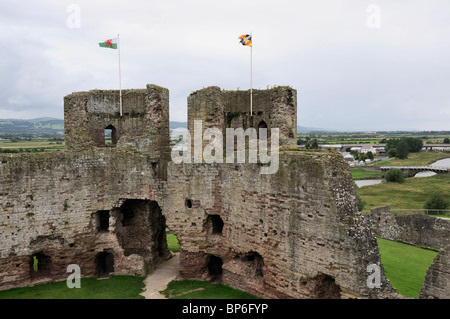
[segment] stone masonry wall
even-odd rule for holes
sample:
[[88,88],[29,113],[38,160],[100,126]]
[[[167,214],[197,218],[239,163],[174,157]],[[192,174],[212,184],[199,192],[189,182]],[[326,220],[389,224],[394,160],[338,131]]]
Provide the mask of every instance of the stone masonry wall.
[[[188,98],[188,128],[190,132],[194,131],[194,120],[203,120],[203,130],[214,127],[219,128],[225,136],[226,128],[242,128],[245,130],[250,127],[259,128],[260,124],[264,122],[267,126],[269,135],[271,128],[278,128],[280,136],[280,145],[285,146],[289,146],[296,145],[297,130],[297,91],[289,87],[277,87],[267,90],[253,90],[253,112],[250,116],[249,91],[230,91],[222,90],[218,87],[209,87],[204,89],[193,92]],[[204,146],[209,142],[204,141]]]
[[450,299],[450,271],[449,273],[450,265],[450,245],[440,250],[439,254],[436,256],[434,261],[427,271],[425,281],[419,294],[419,298],[424,299]]
[[[182,277],[208,279],[213,276],[209,264],[212,257],[221,259],[223,265],[221,279],[225,283],[267,298],[322,298],[327,296],[333,298],[394,296],[394,291],[383,275],[383,285],[381,290],[367,288],[367,276],[366,267],[370,264],[381,264],[378,247],[367,219],[358,213],[350,174],[347,164],[334,153],[313,153],[306,155],[299,152],[283,154],[278,173],[273,175],[259,175],[260,166],[256,164],[239,164],[205,165],[197,164],[169,165],[166,209],[181,243],[180,270]],[[224,223],[222,234],[209,234],[204,230],[210,215],[219,215]]]
[[122,91],[123,109],[123,116],[121,117],[119,111],[119,91],[94,90],[87,92],[78,92],[64,97],[65,115],[65,129],[66,149],[71,150],[81,150],[105,146],[104,129],[113,127],[116,138],[116,147],[136,150],[157,159],[162,156],[168,161],[169,129],[169,94],[167,89],[148,84],[146,89]]
[[[169,257],[165,240],[166,225],[178,238],[180,245],[180,274],[186,278],[199,278],[222,282],[267,298],[389,298],[397,296],[385,278],[375,237],[368,218],[358,212],[349,166],[338,153],[330,152],[282,152],[278,173],[261,176],[261,164],[174,164],[168,158],[168,90],[149,84],[146,89],[125,92],[124,117],[111,122],[117,111],[117,91],[95,91],[71,94],[65,98],[66,140],[68,151],[56,153],[8,155],[0,155],[0,290],[44,281],[65,280],[67,266],[74,263],[80,265],[83,277],[106,273],[144,275],[163,259]],[[266,116],[268,127],[281,126],[282,138],[289,141],[296,121],[289,112],[296,112],[296,90],[282,87],[256,93],[266,104],[254,116]],[[196,92],[188,98],[189,126],[197,118],[203,119],[207,126],[225,125],[230,100],[244,98],[212,87]],[[102,129],[112,124],[117,130],[117,148],[96,147],[93,125]],[[371,264],[381,265],[381,288],[368,289],[366,267]],[[32,259],[38,256],[42,269],[34,273]]]
[[424,245],[439,248],[443,248],[450,244],[450,222],[444,219],[422,214],[417,214],[394,216],[391,210],[390,206],[386,206],[372,209],[370,213],[370,218],[372,222],[372,226],[377,237],[381,237],[389,240],[398,241],[414,245]]
[[[51,258],[51,271],[38,281],[60,280],[67,278],[66,269],[69,264],[80,264],[83,277],[95,275],[96,269],[94,262],[96,254],[105,251],[114,255],[114,273],[119,274],[138,274],[143,276],[146,272],[145,263],[152,264],[152,256],[146,259],[136,254],[125,256],[123,248],[117,238],[116,227],[122,218],[113,210],[119,208],[126,199],[144,199],[156,201],[160,200],[160,188],[147,157],[131,152],[114,149],[103,149],[96,151],[46,153],[42,154],[4,155],[0,157],[0,289],[31,284],[36,282],[32,276],[32,256],[41,253]],[[98,232],[95,213],[99,211],[110,211],[109,230],[104,232]]]

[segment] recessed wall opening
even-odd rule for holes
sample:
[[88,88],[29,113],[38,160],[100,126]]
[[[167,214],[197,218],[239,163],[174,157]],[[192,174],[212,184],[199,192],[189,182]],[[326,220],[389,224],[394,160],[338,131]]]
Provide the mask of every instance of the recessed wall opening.
[[341,289],[336,283],[334,278],[328,275],[320,274],[313,279],[314,288],[312,290],[312,294],[311,298],[318,299],[341,299],[341,293],[340,295]]
[[96,212],[95,216],[96,226],[96,230],[99,232],[104,231],[108,231],[109,227],[109,222],[110,212],[106,210],[104,210]]
[[31,260],[30,271],[31,269],[30,277],[33,279],[41,278],[50,276],[51,274],[51,257],[44,254],[44,253],[40,252],[32,256]]
[[263,258],[259,253],[255,252],[251,252],[247,254],[241,259],[248,264],[250,272],[249,275],[251,275],[254,277],[263,277],[263,272],[264,262]]
[[219,215],[208,215],[206,221],[205,225],[206,231],[208,234],[217,235],[222,235],[224,224],[223,220],[222,219]]
[[[257,128],[257,134],[258,140],[261,136],[260,128],[261,129],[268,129],[267,123],[264,121],[260,121]],[[266,135],[267,139],[269,136],[269,130],[266,130],[267,134]]]
[[124,255],[128,256],[132,254],[136,254],[142,256],[147,261],[151,263],[166,259],[171,256],[167,243],[166,228],[166,219],[162,214],[162,210],[156,201],[132,199],[127,199],[115,213],[117,215],[116,232],[119,243],[124,250]]
[[222,270],[223,262],[221,258],[213,255],[208,255],[207,260],[208,276],[210,280],[216,282],[220,282],[222,279]]
[[186,199],[185,202],[185,206],[188,208],[192,208],[193,204],[191,199]]
[[116,128],[112,125],[108,125],[104,130],[104,138],[105,146],[109,146],[112,147],[116,146],[117,142],[117,133]]
[[113,254],[105,251],[101,252],[96,255],[95,260],[96,274],[97,278],[102,278],[107,277],[112,273],[114,273],[114,258]]

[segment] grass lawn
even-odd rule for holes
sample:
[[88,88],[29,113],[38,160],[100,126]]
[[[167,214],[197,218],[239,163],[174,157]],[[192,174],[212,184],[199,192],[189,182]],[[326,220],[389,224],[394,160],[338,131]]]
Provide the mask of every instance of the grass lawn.
[[144,288],[144,277],[130,276],[110,276],[109,279],[98,280],[95,278],[81,278],[81,288],[77,288],[69,289],[65,281],[56,282],[36,285],[31,287],[16,288],[4,291],[0,291],[0,299],[145,299],[140,294]]
[[425,279],[426,272],[437,254],[437,252],[431,251],[400,243],[384,239],[378,238],[377,240],[379,245],[382,263],[384,267],[386,276],[390,281],[391,285],[402,295],[414,298],[418,298],[420,290]]
[[179,252],[179,243],[177,237],[173,234],[167,234],[167,239],[168,249],[172,252]]
[[55,147],[64,148],[64,142],[61,143],[63,144],[56,144],[56,142],[50,141],[41,140],[37,141],[22,141],[14,143],[8,142],[0,142],[0,148],[9,149],[18,149],[23,148],[21,149],[32,148],[51,148]]
[[[167,297],[172,296],[170,299],[260,299],[260,298],[251,294],[235,289],[223,284],[217,284],[207,281],[185,279],[180,280],[176,280],[169,283],[167,288],[163,291],[161,293]],[[190,291],[198,289],[200,290],[187,293],[186,292]]]
[[440,159],[449,158],[450,156],[448,153],[432,152],[419,152],[417,153],[410,153],[406,159],[391,158],[389,159],[369,164],[368,166],[426,166]]
[[382,206],[389,205],[394,209],[423,209],[423,205],[433,191],[438,191],[448,198],[450,198],[450,174],[438,174],[430,177],[416,178],[407,178],[404,183],[384,183],[362,187],[357,190],[362,200],[366,202],[364,209],[364,211],[368,211],[373,208]]
[[383,175],[383,173],[371,172],[366,171],[360,168],[352,168],[351,170],[352,178],[355,179],[363,179],[367,178],[380,177],[380,179]]

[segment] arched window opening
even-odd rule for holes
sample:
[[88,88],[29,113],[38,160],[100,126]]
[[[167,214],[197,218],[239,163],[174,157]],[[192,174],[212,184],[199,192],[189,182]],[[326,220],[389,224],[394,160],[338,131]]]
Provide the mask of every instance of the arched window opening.
[[261,137],[261,131],[265,129],[266,131],[266,138],[269,138],[269,133],[267,123],[264,121],[260,121],[257,128],[257,135],[259,140]]
[[112,125],[108,125],[104,130],[104,138],[105,146],[109,147],[113,147],[116,146],[117,142],[118,141],[116,128]]

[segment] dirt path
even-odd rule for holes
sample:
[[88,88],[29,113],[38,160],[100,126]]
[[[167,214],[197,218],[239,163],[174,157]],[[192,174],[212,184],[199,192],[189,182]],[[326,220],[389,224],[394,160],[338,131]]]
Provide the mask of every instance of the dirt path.
[[140,294],[147,299],[166,299],[164,295],[163,295],[158,292],[163,290],[167,287],[168,283],[177,278],[179,273],[179,253],[175,253],[173,257],[159,265],[157,269],[150,274],[144,281],[146,286],[145,291]]

